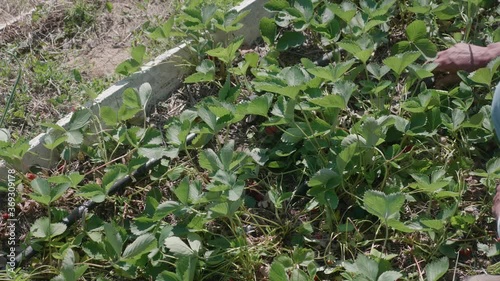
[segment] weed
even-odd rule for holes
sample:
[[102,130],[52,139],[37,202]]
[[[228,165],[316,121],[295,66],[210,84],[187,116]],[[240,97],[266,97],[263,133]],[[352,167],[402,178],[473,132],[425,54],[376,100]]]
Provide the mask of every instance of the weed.
[[86,29],[91,28],[95,24],[96,20],[96,14],[97,10],[101,8],[98,3],[94,2],[90,2],[85,0],[79,0],[74,3],[71,8],[67,10],[64,18],[64,28],[65,36],[70,37],[70,38],[75,37],[76,34],[85,32]]

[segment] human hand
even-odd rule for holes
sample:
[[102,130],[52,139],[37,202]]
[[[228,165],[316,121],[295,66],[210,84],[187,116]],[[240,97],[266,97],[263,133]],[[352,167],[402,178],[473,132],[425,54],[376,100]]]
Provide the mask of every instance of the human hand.
[[471,72],[479,68],[486,66],[491,59],[491,55],[487,47],[482,47],[470,44],[463,43],[459,43],[446,50],[437,53],[437,57],[433,62],[438,65],[434,71],[455,73],[460,70]]

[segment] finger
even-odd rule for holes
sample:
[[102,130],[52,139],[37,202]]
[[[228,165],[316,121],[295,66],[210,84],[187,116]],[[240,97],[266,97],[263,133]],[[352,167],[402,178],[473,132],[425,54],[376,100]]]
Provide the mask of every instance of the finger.
[[434,70],[435,71],[444,72],[449,70],[448,68],[449,64],[447,59],[437,56],[439,57],[435,59],[434,62],[437,66],[436,67]]
[[497,238],[500,238],[500,218],[498,218],[496,219],[497,225],[496,223],[497,229],[496,228],[497,233]]

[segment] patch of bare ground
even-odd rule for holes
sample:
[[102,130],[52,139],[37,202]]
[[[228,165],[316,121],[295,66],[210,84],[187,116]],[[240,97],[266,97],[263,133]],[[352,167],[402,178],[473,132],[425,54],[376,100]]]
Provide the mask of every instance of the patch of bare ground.
[[144,36],[139,36],[142,32],[142,26],[147,22],[160,23],[167,19],[174,8],[174,1],[170,0],[160,0],[147,2],[130,0],[129,1],[119,0],[109,1],[113,4],[111,11],[102,13],[96,20],[97,24],[94,32],[90,32],[82,42],[68,42],[62,47],[69,48],[73,51],[68,53],[67,60],[67,66],[85,70],[84,72],[90,77],[105,77],[113,74],[115,69],[118,64],[130,57],[129,51],[131,44],[135,43],[140,44]]
[[22,14],[22,13],[30,11],[35,6],[44,1],[36,0],[2,0],[1,2],[0,0],[1,8],[2,10],[6,12],[15,17],[16,17]]
[[[17,41],[23,41],[25,47],[42,47],[63,56],[61,64],[69,68],[78,67],[85,70],[91,78],[100,77],[113,74],[116,65],[129,57],[129,49],[132,43],[144,38],[140,35],[142,31],[141,27],[147,22],[160,23],[167,19],[175,8],[172,0],[155,0],[146,2],[131,0],[121,0],[99,1],[94,0],[58,1],[47,1],[23,0],[30,3],[24,7],[32,7],[36,4],[36,8],[32,15],[23,18],[17,22],[6,27],[0,34],[0,43],[7,44]],[[15,10],[14,15],[22,14],[26,9],[20,9],[20,4],[4,11]],[[91,18],[83,19],[83,13],[88,13]],[[91,9],[88,11],[79,11],[79,9]],[[82,24],[77,21],[82,20],[87,22]]]
[[15,1],[11,0],[2,0],[0,3],[0,31],[7,26],[12,24],[21,19],[22,17],[31,12],[39,1],[35,0],[19,0]]

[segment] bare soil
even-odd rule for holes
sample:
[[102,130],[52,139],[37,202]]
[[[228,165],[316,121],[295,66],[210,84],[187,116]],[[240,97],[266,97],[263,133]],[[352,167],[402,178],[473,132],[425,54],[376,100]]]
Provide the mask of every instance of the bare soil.
[[[113,75],[115,67],[130,56],[129,51],[131,44],[140,41],[141,27],[147,22],[157,23],[166,20],[174,9],[174,1],[168,0],[139,1],[135,0],[86,0],[86,2],[97,6],[95,21],[91,26],[81,30],[72,38],[65,38],[61,41],[55,41],[52,47],[65,57],[61,63],[69,68],[75,68],[80,69],[91,78],[100,78],[106,76]],[[33,23],[33,17],[29,15],[14,23],[7,26],[4,30],[0,31],[0,43],[8,43],[21,38],[28,40],[38,33],[43,31],[45,39],[49,37],[54,38],[63,36],[64,28],[64,19],[68,11],[76,4],[85,0],[56,1],[30,0],[1,0],[7,2],[4,9],[0,13],[14,18],[34,8],[35,13],[39,12],[45,19],[37,23]],[[110,11],[105,8],[106,2],[110,2],[112,7]]]
[[67,65],[81,69],[88,69],[87,73],[91,77],[101,77],[113,74],[115,69],[118,64],[130,57],[129,50],[132,43],[142,43],[140,35],[142,30],[142,26],[147,22],[161,22],[167,19],[170,15],[174,7],[173,0],[160,0],[152,1],[145,6],[141,5],[145,1],[123,0],[112,0],[113,8],[111,12],[102,14],[98,19],[98,26],[95,32],[88,37],[81,45],[81,49],[76,51],[76,55],[70,55]]

